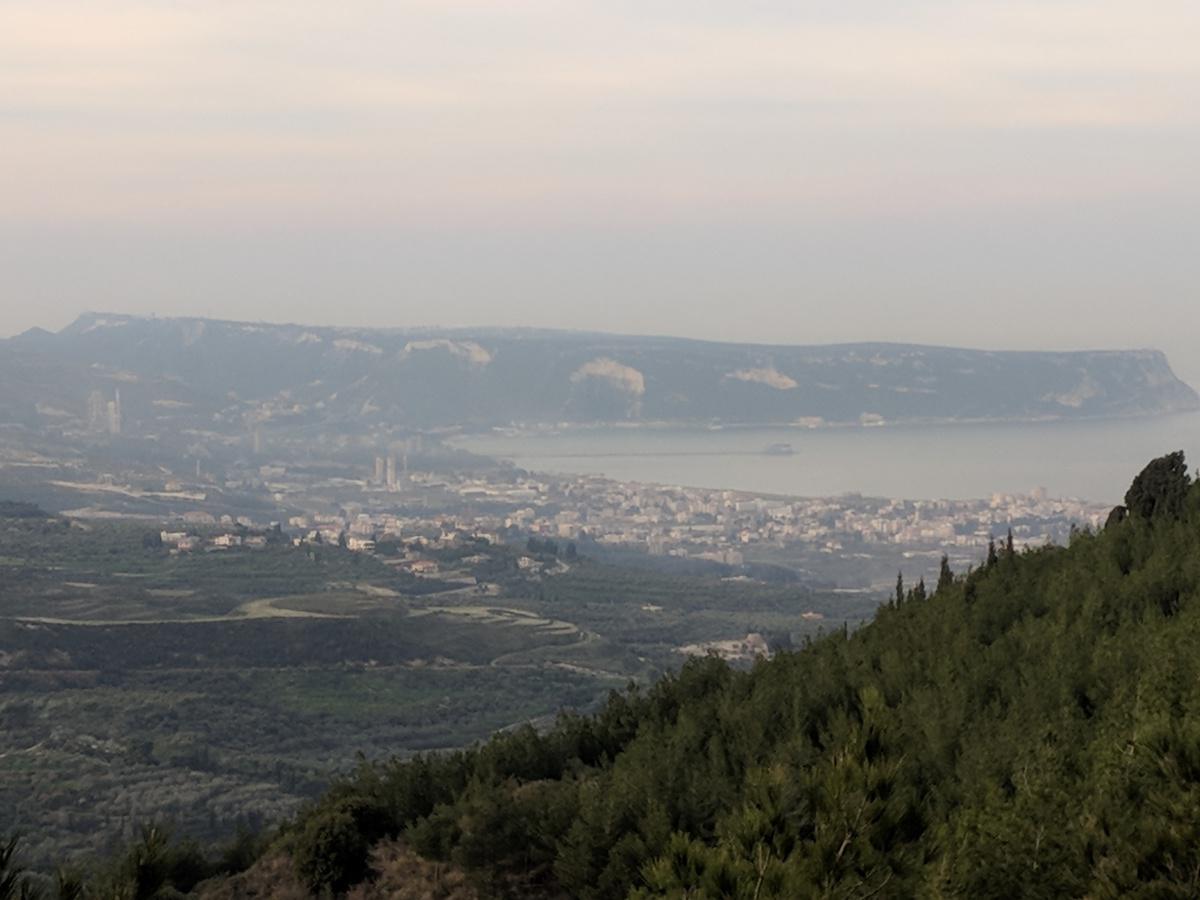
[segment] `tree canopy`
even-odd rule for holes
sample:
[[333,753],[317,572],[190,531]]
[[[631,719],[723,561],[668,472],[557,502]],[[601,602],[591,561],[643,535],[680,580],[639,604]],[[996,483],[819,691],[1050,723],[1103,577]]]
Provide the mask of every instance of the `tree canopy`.
[[1125,506],[1131,514],[1148,520],[1161,516],[1176,518],[1181,515],[1191,483],[1191,479],[1186,466],[1185,455],[1181,450],[1151,461],[1135,479],[1125,497]]

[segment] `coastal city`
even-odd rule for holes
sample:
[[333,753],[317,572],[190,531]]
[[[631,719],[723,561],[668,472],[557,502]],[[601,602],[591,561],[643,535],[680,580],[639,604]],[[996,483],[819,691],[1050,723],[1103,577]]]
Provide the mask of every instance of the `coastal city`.
[[[460,533],[500,543],[535,536],[592,548],[613,548],[739,567],[752,563],[771,563],[837,572],[842,559],[862,572],[864,559],[897,560],[928,557],[933,568],[942,552],[963,569],[985,557],[989,542],[1012,536],[1017,549],[1067,541],[1073,528],[1098,528],[1109,508],[1077,499],[1050,498],[1042,488],[1023,495],[999,494],[976,500],[913,500],[866,497],[854,494],[823,498],[760,496],[744,492],[620,481],[599,476],[555,476],[520,473],[454,474],[413,473],[388,481],[386,464],[384,480],[366,479],[359,500],[342,503],[340,513],[291,516],[288,525],[313,539],[346,541],[351,549],[370,549],[374,540],[426,535],[434,522],[442,539]],[[278,501],[293,499],[302,505],[308,489],[282,480],[266,484]],[[393,511],[399,497],[428,511],[405,514]]]
[[[338,544],[352,551],[373,552],[377,542],[413,542],[408,565],[415,574],[436,574],[436,563],[421,557],[419,548],[468,540],[520,544],[531,537],[573,545],[573,551],[591,556],[631,552],[664,561],[711,565],[717,571],[754,575],[754,566],[782,567],[823,586],[884,589],[900,567],[912,570],[914,578],[937,566],[944,553],[959,570],[979,563],[992,540],[1012,538],[1017,549],[1069,541],[1072,529],[1098,528],[1109,508],[1078,499],[1049,497],[1044,489],[965,500],[875,498],[856,494],[817,498],[758,495],[739,491],[622,481],[600,476],[535,473],[474,458],[470,465],[417,442],[405,450],[369,458],[364,464],[235,461],[218,472],[200,469],[150,481],[144,476],[78,473],[51,481],[55,488],[80,500],[65,511],[76,518],[148,515],[177,523],[164,529],[162,539],[180,552],[262,547],[263,536],[238,532],[273,527],[296,543]],[[8,458],[7,467],[48,463]]]

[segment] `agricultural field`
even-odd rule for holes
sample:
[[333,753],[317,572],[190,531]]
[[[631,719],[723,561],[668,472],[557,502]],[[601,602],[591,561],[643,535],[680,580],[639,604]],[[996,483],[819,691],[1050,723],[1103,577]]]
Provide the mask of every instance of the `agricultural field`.
[[104,851],[152,820],[202,840],[285,818],[358,760],[466,746],[506,727],[549,724],[560,710],[592,710],[612,689],[652,678],[681,663],[680,645],[738,637],[755,630],[786,641],[864,618],[872,609],[798,587],[659,575],[580,560],[539,559],[537,566],[517,566],[524,548],[479,546],[426,550],[439,566],[439,578],[414,577],[389,558],[332,547],[295,546],[281,534],[258,549],[172,554],[151,538],[158,530],[147,523],[76,521],[47,516],[0,517],[0,808],[13,811],[34,859],[43,866]]

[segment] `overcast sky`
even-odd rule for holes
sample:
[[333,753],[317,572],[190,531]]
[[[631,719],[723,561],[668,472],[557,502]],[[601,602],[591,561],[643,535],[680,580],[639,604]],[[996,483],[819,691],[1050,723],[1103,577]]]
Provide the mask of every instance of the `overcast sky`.
[[0,14],[0,333],[64,325],[84,309],[354,325],[536,325],[766,341],[898,340],[1013,348],[1161,346],[1184,378],[1200,381],[1200,4],[1194,0],[598,0],[429,0],[422,2],[211,0],[1,0]]

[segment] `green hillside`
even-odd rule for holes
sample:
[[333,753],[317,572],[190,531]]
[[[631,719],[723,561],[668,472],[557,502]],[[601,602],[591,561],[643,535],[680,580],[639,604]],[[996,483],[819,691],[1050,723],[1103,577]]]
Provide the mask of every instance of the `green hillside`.
[[501,734],[475,750],[361,767],[285,827],[255,871],[201,888],[214,897],[285,896],[344,891],[408,861],[406,888],[355,888],[356,896],[605,898],[1196,897],[1200,888],[1200,494],[1176,453],[1147,466],[1101,534],[1077,533],[1069,545],[1016,553],[1002,544],[972,573],[944,574],[937,588],[906,590],[857,632],[839,632],[738,673],[715,659],[697,660],[652,687],[614,694],[597,716],[568,716],[544,734],[529,728]]
[[1013,555],[1002,550],[978,571],[945,583],[927,600],[912,592],[853,635],[836,635],[737,675],[715,660],[698,662],[646,692],[616,696],[596,719],[571,719],[541,738],[530,731],[497,739],[475,754],[367,771],[332,793],[297,824],[292,853],[310,879],[352,880],[354,859],[339,859],[337,835],[350,823],[368,842],[402,832],[417,851],[473,871],[498,894],[584,897],[1023,896],[1195,896],[1200,863],[1200,500],[1179,458],[1154,463],[1130,492],[1131,515],[1099,535],[1079,534],[1070,546]]

